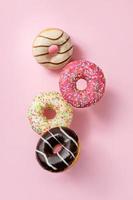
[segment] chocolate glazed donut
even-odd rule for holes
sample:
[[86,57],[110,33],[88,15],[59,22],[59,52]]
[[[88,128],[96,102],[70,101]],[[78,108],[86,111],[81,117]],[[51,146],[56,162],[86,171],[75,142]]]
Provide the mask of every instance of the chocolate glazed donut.
[[[79,145],[78,138],[75,132],[72,130],[68,128],[64,127],[55,127],[57,128],[53,128],[46,132],[44,134],[40,139],[37,145],[36,150],[36,156],[39,163],[43,168],[49,171],[54,172],[59,172],[63,171],[69,167],[76,159],[78,157],[79,149]],[[58,145],[62,146],[61,147],[61,148],[58,152],[54,153],[54,148]]]

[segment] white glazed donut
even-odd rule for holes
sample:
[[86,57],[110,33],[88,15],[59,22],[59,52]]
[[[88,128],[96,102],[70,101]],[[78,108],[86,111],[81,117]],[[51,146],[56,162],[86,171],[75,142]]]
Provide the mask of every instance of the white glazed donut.
[[[66,102],[63,98],[62,95],[57,92],[44,92],[35,97],[31,105],[28,110],[28,118],[30,122],[32,129],[36,132],[41,135],[48,130],[55,127],[61,126],[65,127],[69,127],[72,121],[73,115],[73,111],[71,105]],[[54,118],[50,119],[46,118],[48,117],[44,115],[44,110],[48,108],[50,108],[56,112],[56,116]]]
[[38,63],[43,65],[49,69],[58,69],[64,67],[70,60],[72,56],[73,52],[73,46],[71,42],[70,36],[62,30],[57,28],[50,28],[42,31],[40,33],[35,39],[33,43],[33,55],[37,61]]

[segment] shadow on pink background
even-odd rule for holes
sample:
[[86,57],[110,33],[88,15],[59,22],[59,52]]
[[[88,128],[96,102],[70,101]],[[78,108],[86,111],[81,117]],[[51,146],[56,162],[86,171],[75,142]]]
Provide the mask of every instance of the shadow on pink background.
[[[132,143],[133,139],[133,95],[132,91],[133,83],[132,75],[133,71],[133,62],[132,58],[133,46],[133,30],[132,26],[133,12],[133,0],[113,0],[109,1],[85,0],[62,1],[46,0],[15,0],[9,1],[5,0],[0,2],[1,46],[0,88],[1,94],[0,100],[1,110],[0,120],[1,124],[0,145],[1,164],[0,165],[0,199],[26,200],[47,199],[61,200],[74,199],[78,200],[82,199],[101,200],[133,200],[133,191],[132,187],[133,183],[133,147]],[[74,109],[74,119],[71,128],[75,130],[79,136],[81,151],[79,160],[75,165],[64,173],[54,174],[49,173],[41,168],[36,161],[35,156],[35,149],[39,138],[37,134],[32,131],[26,116],[27,110],[34,96],[38,94],[42,91],[59,91],[58,81],[59,79],[59,71],[55,72],[48,71],[36,63],[33,57],[31,48],[33,39],[37,35],[39,31],[46,27],[57,27],[61,28],[70,34],[75,45],[75,50],[73,59],[78,59],[82,58],[91,60],[100,66],[104,71],[106,78],[106,92],[102,100],[94,106],[84,109]]]

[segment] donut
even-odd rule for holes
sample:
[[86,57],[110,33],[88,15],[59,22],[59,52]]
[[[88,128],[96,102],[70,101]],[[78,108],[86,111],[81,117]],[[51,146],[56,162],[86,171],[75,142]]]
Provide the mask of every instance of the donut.
[[[66,66],[63,70],[60,75],[59,85],[61,93],[65,100],[73,106],[78,108],[82,108],[87,107],[99,101],[102,97],[104,93],[105,89],[105,80],[104,75],[101,69],[95,64],[85,60],[77,60],[79,61],[75,61],[71,62],[68,64]],[[77,84],[78,80],[83,80],[81,79],[85,80],[87,85],[85,89],[81,90],[77,88]]]
[[[58,126],[62,126],[69,127],[71,123],[73,116],[73,111],[71,105],[66,102],[61,95],[57,92],[44,92],[39,95],[35,97],[28,111],[28,118],[30,122],[32,129],[36,132],[41,135],[45,132],[50,129]],[[47,118],[47,116],[45,116],[44,112],[46,109],[50,109],[54,110],[56,114],[54,118],[50,119]]]
[[33,55],[38,63],[44,65],[46,68],[51,69],[59,69],[65,66],[70,60],[72,56],[73,52],[73,46],[69,35],[62,30],[57,28],[51,28],[41,31],[40,33],[35,39],[33,42],[33,47],[32,49]]
[[[78,137],[74,131],[68,128],[64,127],[56,127],[49,130],[43,135],[40,138],[36,148],[36,157],[40,165],[45,169],[52,172],[61,172],[68,168],[69,167],[77,160],[79,153],[79,142]],[[57,145],[60,145],[61,148],[56,152],[54,152],[54,150]]]

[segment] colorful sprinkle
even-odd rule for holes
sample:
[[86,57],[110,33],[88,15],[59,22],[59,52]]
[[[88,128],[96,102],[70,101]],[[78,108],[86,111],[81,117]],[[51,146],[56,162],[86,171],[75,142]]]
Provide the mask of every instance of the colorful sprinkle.
[[[87,107],[99,101],[102,97],[104,93],[105,89],[105,80],[104,75],[101,69],[93,63],[90,62],[85,60],[80,60],[71,62],[69,64],[68,63],[61,73],[59,82],[60,90],[65,100],[73,106],[79,108]],[[87,87],[83,90],[81,90],[77,89],[77,87],[76,82],[80,79],[84,79],[87,83]]]
[[[28,118],[30,122],[32,129],[36,132],[41,135],[48,130],[52,128],[60,126],[69,127],[71,123],[73,116],[73,111],[71,105],[66,102],[61,95],[57,92],[49,92],[47,93],[42,93],[34,98],[34,99],[28,111]],[[50,108],[54,110],[56,112],[56,116],[54,118],[50,119],[49,119],[45,116],[44,115],[44,111],[46,108]]]

